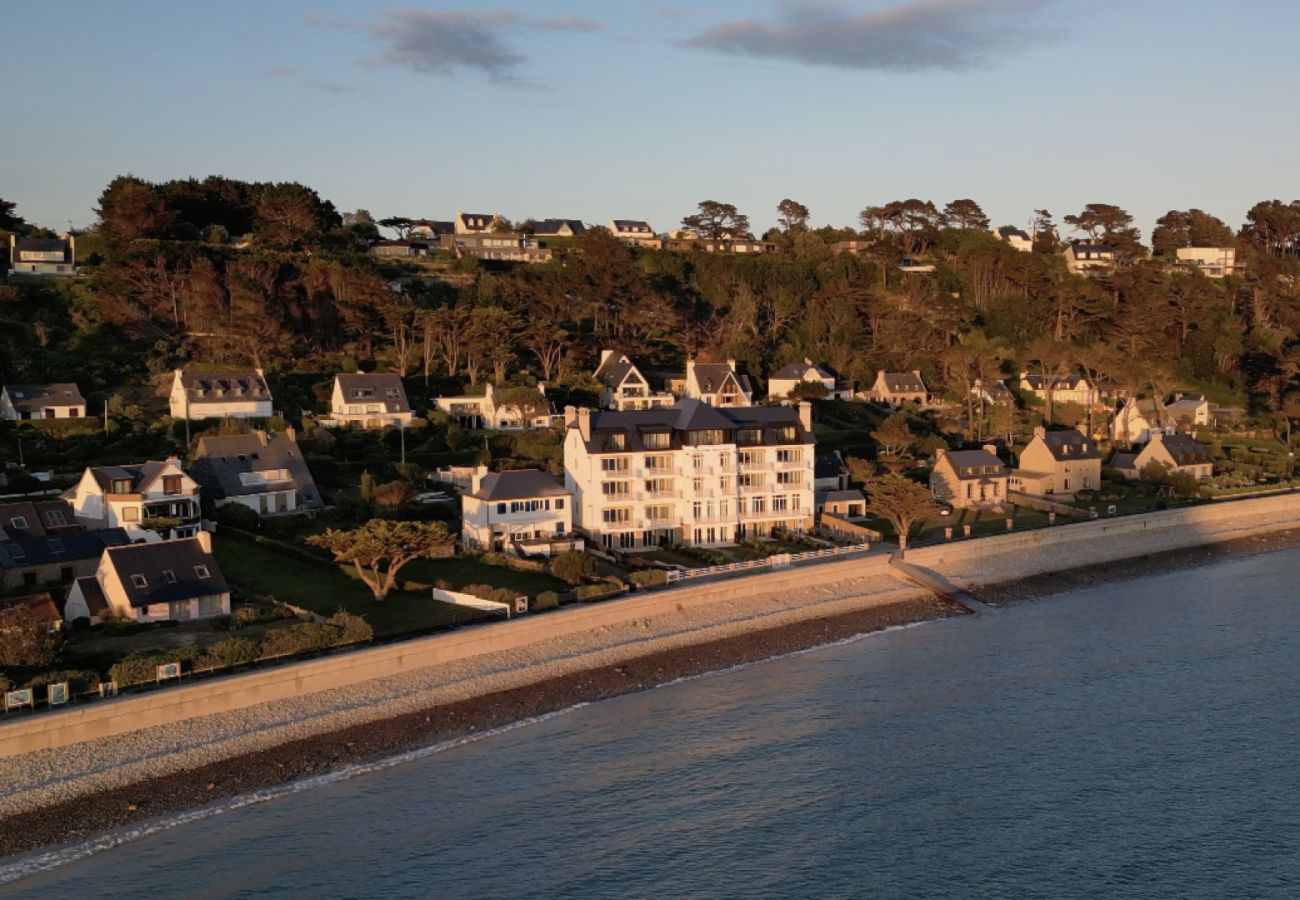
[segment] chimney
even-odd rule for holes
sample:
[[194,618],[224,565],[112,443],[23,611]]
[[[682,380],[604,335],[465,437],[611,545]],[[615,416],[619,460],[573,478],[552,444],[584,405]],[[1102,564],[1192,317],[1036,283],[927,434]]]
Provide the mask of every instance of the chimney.
[[732,372],[736,371],[736,358],[727,358],[726,362],[729,368]]
[[1033,431],[1035,438],[1044,438],[1046,433],[1046,428],[1043,426],[1036,426]]
[[211,534],[204,530],[200,529],[194,537],[203,551],[208,554],[212,554],[212,543]]
[[804,357],[804,364],[810,368],[814,365],[812,361],[809,357]]
[[579,430],[584,441],[589,441],[591,438],[591,409],[584,407],[579,409],[577,413]]
[[934,451],[934,455],[936,463],[944,457],[947,452],[946,448],[936,448]]
[[607,349],[602,349],[600,355],[600,361],[599,365],[604,365],[608,358],[612,356],[615,351]]
[[996,445],[992,444],[984,444],[982,448],[984,450],[990,454],[996,457],[997,455],[997,449]]
[[566,405],[564,408],[564,420],[566,429],[577,423],[577,408],[572,405]]
[[291,425],[286,425],[284,432],[285,437],[292,443],[296,443],[296,429]]
[[539,381],[537,384],[537,389],[539,393],[545,396],[545,391],[546,383],[543,381]]
[[798,414],[800,422],[805,432],[811,434],[813,430],[812,417],[812,407],[809,401],[803,400],[798,405]]
[[255,431],[260,446],[264,447],[268,447],[268,435],[266,431],[261,429]]
[[695,362],[693,358],[688,358],[686,362],[685,381],[688,388],[694,379]]
[[165,459],[165,463],[179,467],[181,466],[181,462],[180,458],[176,454],[172,454]]

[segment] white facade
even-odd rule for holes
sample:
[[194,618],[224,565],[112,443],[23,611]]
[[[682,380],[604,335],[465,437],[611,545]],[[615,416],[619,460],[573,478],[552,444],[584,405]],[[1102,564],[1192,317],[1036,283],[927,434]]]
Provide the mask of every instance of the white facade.
[[1179,264],[1202,271],[1207,277],[1220,278],[1233,274],[1237,271],[1235,247],[1182,247],[1176,249],[1176,258]]
[[369,428],[399,427],[410,423],[413,417],[401,380],[397,375],[336,374],[332,391],[330,425],[347,425]]
[[566,487],[574,494],[574,523],[592,539],[609,548],[632,550],[676,543],[699,546],[726,545],[748,537],[764,537],[778,530],[803,531],[811,528],[814,514],[814,450],[810,405],[698,413],[699,403],[686,400],[671,408],[637,413],[601,413],[567,408],[564,446]]
[[625,220],[611,219],[608,224],[608,229],[613,236],[626,243],[651,248],[657,248],[661,246],[662,242],[648,222],[641,220]]
[[508,431],[515,431],[549,427],[552,423],[549,401],[545,397],[545,384],[539,382],[536,388],[539,397],[537,408],[544,411],[528,417],[525,411],[512,404],[498,404],[497,399],[501,390],[488,383],[483,395],[463,395],[433,398],[436,408],[466,423],[469,427]]
[[181,520],[181,525],[170,532],[172,537],[183,537],[195,534],[198,530],[200,487],[192,478],[183,472],[177,459],[171,458],[164,462],[147,463],[142,466],[87,468],[76,485],[64,494],[80,523],[91,528],[125,528],[133,540],[150,537],[154,534],[143,527],[144,521],[151,518],[173,518]]
[[618,410],[639,410],[670,406],[676,399],[670,392],[657,392],[652,390],[647,379],[625,354],[618,354],[605,348],[601,353],[601,361],[593,376],[602,384],[600,399],[602,408]]
[[727,359],[725,364],[713,363],[699,363],[692,359],[687,359],[684,383],[684,393],[687,398],[698,400],[712,407],[747,407],[752,405],[752,390],[748,377],[738,372],[735,359]]
[[[197,387],[192,384],[187,388],[187,375],[180,369],[174,371],[173,385],[169,397],[170,414],[173,418],[198,420],[209,418],[268,418],[274,415],[273,403],[261,369],[235,373],[214,373],[210,376],[200,375],[188,377],[202,379],[212,387]],[[243,385],[251,382],[261,384],[260,390],[253,392]],[[241,380],[242,384],[236,384],[235,379]]]
[[503,552],[517,552],[550,556],[570,549],[582,549],[584,541],[573,532],[573,494],[553,478],[536,470],[520,470],[489,474],[481,466],[474,474],[471,489],[462,495],[462,547],[468,550]]
[[85,402],[76,385],[59,385],[5,386],[0,393],[0,420],[14,421],[21,420],[80,418],[86,415]]
[[821,384],[826,390],[826,397],[834,399],[851,399],[852,391],[846,387],[841,389],[837,384],[836,378],[829,372],[813,363],[811,359],[805,358],[802,364],[794,364],[782,368],[771,376],[768,383],[768,396],[773,399],[788,398],[802,384]]

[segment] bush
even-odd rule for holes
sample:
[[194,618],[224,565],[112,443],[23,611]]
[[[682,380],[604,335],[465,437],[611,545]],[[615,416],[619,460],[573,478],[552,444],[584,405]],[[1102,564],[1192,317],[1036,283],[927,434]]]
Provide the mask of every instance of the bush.
[[618,588],[608,584],[581,585],[576,589],[575,594],[578,600],[583,601],[600,600],[620,592]]
[[261,522],[260,516],[250,508],[239,503],[227,503],[216,508],[214,512],[214,518],[219,524],[250,531],[257,531]]
[[545,591],[537,595],[530,604],[530,611],[543,611],[558,608],[559,604],[559,597],[557,593],[553,591]]
[[235,620],[233,615],[222,614],[222,615],[213,616],[209,621],[209,626],[215,631],[231,631],[235,626]]
[[133,635],[149,629],[149,625],[125,618],[110,618],[102,624],[102,632],[105,636],[116,637]]
[[550,573],[572,585],[580,585],[585,580],[596,573],[596,563],[594,557],[580,551],[568,551],[558,555],[550,562]]
[[315,622],[309,622],[268,632],[263,638],[261,645],[262,656],[278,656],[289,655],[327,648],[336,643],[336,630]]
[[255,661],[261,656],[261,650],[258,644],[246,638],[230,638],[206,646],[198,662],[198,667],[209,669],[227,668]]
[[326,624],[337,632],[335,644],[350,644],[367,642],[373,639],[374,633],[370,624],[362,617],[343,611],[339,611],[329,618]]
[[176,656],[146,655],[131,655],[115,663],[110,669],[110,680],[122,687],[155,681],[157,673],[157,666],[168,663],[180,661]]
[[649,569],[643,569],[632,572],[629,576],[631,583],[642,588],[646,587],[659,586],[667,584],[667,571],[660,569],[651,568]]
[[39,674],[30,681],[30,686],[34,688],[43,688],[51,684],[68,682],[70,694],[83,694],[88,692],[99,684],[100,677],[98,672],[87,670],[60,670]]
[[505,554],[497,552],[484,552],[480,558],[481,562],[487,565],[502,567],[509,567],[509,561]]

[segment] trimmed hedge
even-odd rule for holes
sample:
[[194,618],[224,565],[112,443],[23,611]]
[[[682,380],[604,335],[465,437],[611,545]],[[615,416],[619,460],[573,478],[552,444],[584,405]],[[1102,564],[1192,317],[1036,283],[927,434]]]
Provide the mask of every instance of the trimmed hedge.
[[559,595],[553,591],[543,591],[534,598],[530,604],[530,611],[543,611],[559,608]]
[[665,570],[654,568],[636,570],[629,575],[629,581],[638,587],[650,587],[666,585],[668,581],[668,574]]

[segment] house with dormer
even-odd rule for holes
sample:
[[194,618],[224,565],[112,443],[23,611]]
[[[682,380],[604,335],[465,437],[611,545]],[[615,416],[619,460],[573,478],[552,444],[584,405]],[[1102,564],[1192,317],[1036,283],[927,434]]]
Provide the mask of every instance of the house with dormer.
[[654,249],[658,249],[662,244],[656,233],[648,222],[643,220],[611,219],[607,227],[610,233],[616,238],[628,244]]
[[261,368],[248,370],[201,371],[176,369],[168,401],[172,418],[198,420],[209,418],[267,418],[274,415],[271,393]]
[[200,520],[200,489],[198,483],[181,469],[179,458],[172,457],[164,461],[153,461],[133,465],[88,467],[78,482],[61,496],[71,504],[77,521],[88,528],[124,528],[135,539],[147,539],[156,533],[149,527],[151,520],[174,520],[176,524],[166,527],[164,537],[185,537],[198,532]]
[[498,229],[501,225],[503,220],[498,214],[472,213],[457,211],[453,224],[453,234],[461,235],[486,234]]
[[1033,239],[1027,232],[1013,226],[1002,226],[994,229],[993,233],[1004,243],[1016,250],[1022,252],[1033,252]]
[[1101,402],[1101,392],[1085,377],[1078,375],[1065,375],[1059,376],[1036,374],[1021,372],[1019,386],[1022,391],[1033,394],[1037,398],[1045,401],[1050,388],[1054,404],[1074,403],[1084,407],[1097,407]]
[[402,426],[410,423],[413,415],[401,377],[393,373],[338,373],[335,378],[331,396],[331,415],[324,423],[333,426],[347,426],[371,429]]
[[463,549],[530,555],[552,556],[558,553],[584,549],[584,539],[573,531],[573,494],[565,485],[550,475],[537,469],[521,469],[490,473],[481,465],[472,475],[470,487],[461,495],[462,511],[461,541]]
[[1083,490],[1097,490],[1101,484],[1102,456],[1095,442],[1075,429],[1048,431],[1041,426],[1034,428],[1034,436],[1019,455],[1019,467],[1010,472],[1010,490],[1034,496],[1050,496],[1069,503],[1076,493]]
[[0,504],[0,593],[49,584],[69,584],[77,577],[93,573],[105,547],[131,543],[125,530],[118,528],[88,530],[78,523],[71,507],[64,499],[19,501]]
[[1091,275],[1108,273],[1116,267],[1115,248],[1111,245],[1099,242],[1075,240],[1069,243],[1062,252],[1067,269],[1072,274]]
[[203,435],[197,444],[192,465],[193,477],[217,507],[237,502],[262,516],[286,515],[323,508],[322,496],[311,475],[292,427],[282,432],[270,433],[260,430],[238,435]]
[[1016,406],[1016,399],[1013,393],[1002,379],[985,382],[977,378],[971,390],[971,395],[986,404],[993,405]]
[[753,392],[748,376],[738,371],[735,359],[729,359],[724,363],[701,363],[688,358],[684,378],[681,383],[684,396],[714,407],[747,407],[752,405]]
[[935,499],[959,509],[1001,505],[1006,502],[1010,472],[997,456],[994,445],[984,445],[983,449],[951,451],[940,449],[935,452],[936,460],[930,476],[930,488]]
[[[545,395],[545,383],[539,382],[535,387],[497,387],[491,384],[473,385],[462,395],[446,396],[433,398],[435,407],[457,421],[460,426],[465,428],[511,431],[526,430],[549,427],[552,423],[553,413],[550,402]],[[512,396],[529,398],[527,403],[509,401]]]
[[585,233],[586,228],[582,220],[572,219],[551,219],[539,220],[531,230],[536,237],[576,237]]
[[86,416],[86,402],[75,382],[39,385],[6,385],[0,392],[0,420],[16,421],[21,420],[79,418]]
[[929,392],[918,369],[907,372],[887,372],[880,369],[871,388],[863,393],[864,399],[896,409],[906,403],[912,403],[922,407],[929,405]]
[[815,363],[808,357],[801,362],[791,363],[776,370],[770,375],[768,385],[768,396],[772,399],[790,398],[803,385],[819,385],[824,392],[823,396],[832,399],[851,399],[853,392],[851,383],[838,379],[834,373],[824,366]]
[[106,548],[94,574],[76,579],[65,603],[64,617],[69,621],[84,617],[94,622],[110,618],[123,618],[142,623],[200,620],[229,614],[231,609],[230,589],[212,553],[211,534],[200,532],[194,537]]
[[600,362],[593,376],[601,384],[600,405],[604,409],[625,410],[648,409],[671,405],[676,399],[671,393],[654,391],[646,378],[628,356],[605,348],[601,353]]
[[1156,431],[1151,434],[1148,444],[1138,453],[1116,453],[1112,459],[1111,467],[1117,470],[1127,479],[1134,480],[1140,478],[1144,469],[1153,462],[1160,463],[1170,473],[1185,472],[1200,480],[1213,477],[1213,456],[1209,447],[1185,435]]

